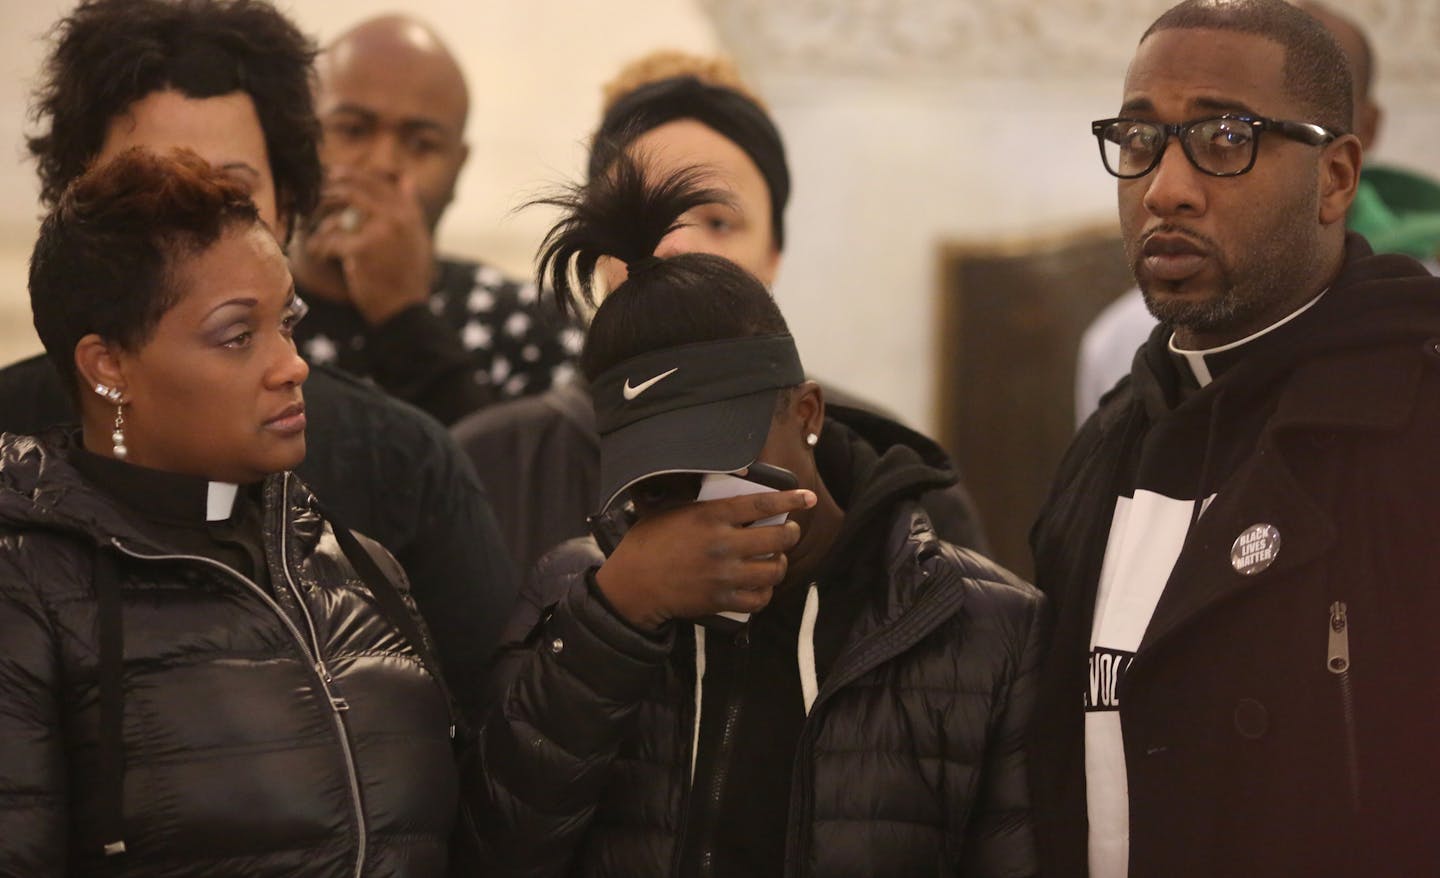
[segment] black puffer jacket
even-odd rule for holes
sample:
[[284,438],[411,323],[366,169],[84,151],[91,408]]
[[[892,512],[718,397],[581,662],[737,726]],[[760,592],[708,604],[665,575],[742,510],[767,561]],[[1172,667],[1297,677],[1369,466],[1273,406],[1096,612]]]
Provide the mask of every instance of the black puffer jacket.
[[[0,434],[0,787],[0,876],[431,876],[444,875],[458,789],[444,696],[351,567],[309,493],[292,475],[272,476],[264,486],[265,550],[273,589],[264,589],[215,561],[174,554],[142,533],[119,506],[80,478],[53,434],[44,440]],[[392,560],[369,544],[395,581],[404,581]]]
[[[793,769],[785,861],[788,876],[1030,876],[1037,869],[1020,737],[1033,700],[1032,679],[1043,641],[1042,600],[1037,592],[979,556],[938,540],[925,513],[913,500],[900,500],[879,513],[881,579],[868,588],[837,657],[820,679],[818,697],[800,732]],[[696,687],[693,627],[677,626],[663,639],[627,627],[588,585],[586,570],[599,560],[593,542],[574,541],[542,560],[495,675],[505,697],[482,731],[477,763],[468,767],[481,798],[473,803],[487,840],[492,875],[657,877],[674,873],[685,833]]]
[[[467,717],[476,722],[482,709],[475,696],[517,595],[516,574],[501,539],[496,518],[471,467],[441,425],[418,410],[334,369],[313,365],[305,385],[308,455],[295,471],[343,524],[367,535],[390,551],[405,569],[414,600],[429,629],[453,691]],[[72,396],[47,357],[42,354],[0,369],[0,431],[35,435],[58,426],[79,424]]]

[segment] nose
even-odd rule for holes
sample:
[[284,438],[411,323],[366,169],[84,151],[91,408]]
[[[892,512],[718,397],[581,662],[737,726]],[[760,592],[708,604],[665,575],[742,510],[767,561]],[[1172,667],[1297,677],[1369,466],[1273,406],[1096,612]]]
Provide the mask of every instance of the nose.
[[401,145],[399,137],[391,130],[381,130],[372,138],[364,157],[364,164],[368,168],[397,178],[402,168]]
[[285,389],[301,386],[308,377],[310,365],[299,355],[292,338],[282,339],[282,344],[277,347],[278,353],[275,361],[267,371],[266,380],[268,387],[272,389]]
[[1198,215],[1205,211],[1204,175],[1190,162],[1178,140],[1172,140],[1162,155],[1160,162],[1149,174],[1137,181],[1147,187],[1143,200],[1145,208],[1153,215],[1160,217],[1180,215]]

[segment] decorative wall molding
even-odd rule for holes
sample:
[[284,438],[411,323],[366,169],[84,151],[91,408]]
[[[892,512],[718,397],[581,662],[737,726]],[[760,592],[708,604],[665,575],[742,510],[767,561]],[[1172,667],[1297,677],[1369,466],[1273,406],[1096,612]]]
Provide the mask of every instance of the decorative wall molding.
[[[1071,80],[1112,79],[1127,65],[1139,36],[1151,21],[1172,4],[1172,0],[822,0],[699,0],[725,44],[745,69],[761,78],[787,74],[889,77],[966,77],[974,79]],[[1377,50],[1381,87],[1440,88],[1440,3],[1435,0],[1346,0],[1333,4],[1363,24]]]

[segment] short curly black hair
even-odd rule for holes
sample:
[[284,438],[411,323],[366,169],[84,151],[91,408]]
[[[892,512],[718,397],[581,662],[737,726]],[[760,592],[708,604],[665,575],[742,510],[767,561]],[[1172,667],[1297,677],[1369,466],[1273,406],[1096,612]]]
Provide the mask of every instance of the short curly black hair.
[[1159,31],[1175,29],[1209,29],[1251,34],[1276,42],[1285,49],[1284,86],[1309,117],[1307,121],[1319,124],[1335,132],[1349,133],[1354,125],[1354,88],[1349,60],[1333,35],[1313,16],[1285,0],[1183,0],[1160,16],[1146,31],[1140,42]]
[[53,363],[72,391],[79,393],[73,352],[80,339],[91,332],[132,352],[143,346],[166,311],[180,299],[174,269],[181,260],[210,248],[226,231],[260,224],[259,214],[244,187],[187,149],[161,156],[137,147],[83,173],[65,190],[41,226],[30,263],[29,290],[35,328]]
[[38,165],[42,202],[50,208],[100,151],[112,120],[148,94],[170,88],[196,99],[243,91],[252,98],[262,127],[277,197],[277,209],[293,223],[314,209],[323,178],[317,148],[321,131],[315,114],[312,81],[316,46],[289,19],[264,0],[85,0],[50,33],[53,47],[45,65],[43,82],[35,94],[30,116],[42,130],[26,142]]

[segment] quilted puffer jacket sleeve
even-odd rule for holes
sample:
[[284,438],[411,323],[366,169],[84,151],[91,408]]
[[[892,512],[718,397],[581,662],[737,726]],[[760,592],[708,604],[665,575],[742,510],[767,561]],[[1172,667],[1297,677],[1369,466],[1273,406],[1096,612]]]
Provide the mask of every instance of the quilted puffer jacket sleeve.
[[600,558],[584,552],[578,555],[569,544],[557,550],[561,558],[543,560],[517,611],[524,617],[511,627],[491,682],[501,696],[480,731],[475,754],[465,767],[468,805],[482,841],[484,876],[546,876],[566,874],[595,809],[620,744],[630,732],[642,696],[655,686],[673,642],[673,633],[652,637],[627,625],[613,613],[591,583],[589,562]]
[[1002,599],[1024,600],[1029,610],[1004,614],[1020,627],[1008,641],[1021,650],[1009,663],[1016,669],[1000,706],[985,761],[985,771],[968,828],[960,875],[993,878],[1025,878],[1039,873],[1034,824],[1032,818],[1025,743],[1025,736],[1035,703],[1038,670],[1048,638],[1047,602],[1034,589],[1002,591]]
[[65,769],[61,736],[58,653],[51,621],[34,587],[20,569],[16,556],[24,556],[22,536],[0,534],[0,876],[7,878],[39,878],[66,875],[67,806]]

